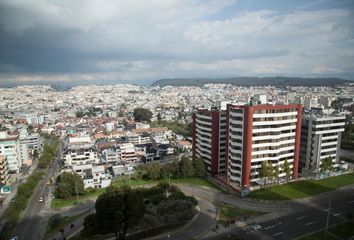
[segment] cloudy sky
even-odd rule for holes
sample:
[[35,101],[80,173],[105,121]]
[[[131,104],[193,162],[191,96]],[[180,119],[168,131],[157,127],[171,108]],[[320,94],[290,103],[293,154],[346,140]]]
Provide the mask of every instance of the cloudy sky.
[[54,81],[58,82],[72,81],[109,80],[141,82],[163,78],[186,77],[272,76],[297,76],[316,77],[327,76],[354,79],[354,0],[293,0],[289,1],[279,0],[102,0],[0,0],[0,82]]

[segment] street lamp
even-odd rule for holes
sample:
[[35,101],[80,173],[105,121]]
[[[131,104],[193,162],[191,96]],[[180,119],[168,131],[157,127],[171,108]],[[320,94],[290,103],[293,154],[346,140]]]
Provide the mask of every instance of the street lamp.
[[327,218],[325,232],[325,236],[323,237],[327,238],[328,230],[328,228],[330,215],[331,208],[330,210],[331,204],[331,194],[329,197],[328,209]]

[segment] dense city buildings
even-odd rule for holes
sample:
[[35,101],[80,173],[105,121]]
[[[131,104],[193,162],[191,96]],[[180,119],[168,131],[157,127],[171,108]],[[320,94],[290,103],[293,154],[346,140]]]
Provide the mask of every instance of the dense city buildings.
[[344,116],[336,115],[308,114],[306,114],[302,119],[300,158],[300,165],[301,175],[306,177],[315,175],[320,173],[322,161],[329,157],[334,166],[339,164],[339,154],[341,139],[341,133],[344,132],[345,118]]

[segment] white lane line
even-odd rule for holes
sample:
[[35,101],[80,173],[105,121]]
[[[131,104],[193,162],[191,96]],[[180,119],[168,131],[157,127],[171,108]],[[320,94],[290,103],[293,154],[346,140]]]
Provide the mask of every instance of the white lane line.
[[279,232],[274,234],[271,236],[276,236],[282,234],[282,232]]
[[343,213],[341,212],[333,214],[333,216],[337,216]]
[[296,218],[296,220],[300,220],[306,217],[307,216],[303,216]]
[[312,221],[305,224],[307,226],[315,223],[316,222]]

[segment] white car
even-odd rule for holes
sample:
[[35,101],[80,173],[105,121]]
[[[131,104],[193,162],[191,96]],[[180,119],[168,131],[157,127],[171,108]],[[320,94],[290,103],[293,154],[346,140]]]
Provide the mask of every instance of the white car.
[[254,225],[251,227],[255,230],[259,230],[263,228],[259,225]]
[[13,237],[9,240],[19,240],[19,239],[16,235],[15,237]]
[[44,201],[43,197],[40,197],[39,200],[39,202],[43,202]]

